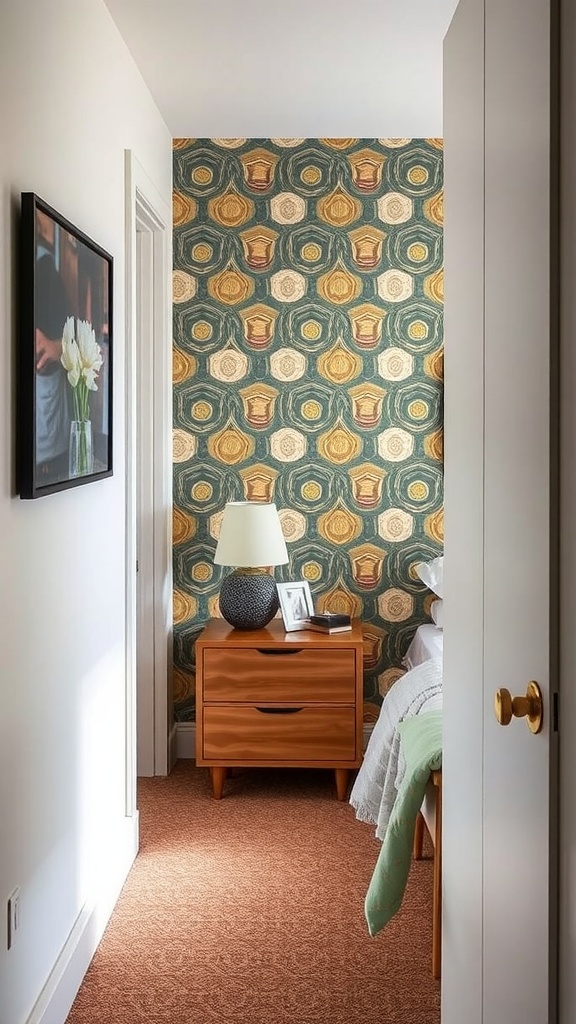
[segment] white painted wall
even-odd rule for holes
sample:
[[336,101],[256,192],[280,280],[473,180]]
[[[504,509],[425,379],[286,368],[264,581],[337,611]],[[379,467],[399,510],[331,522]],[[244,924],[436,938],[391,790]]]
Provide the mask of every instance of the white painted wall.
[[[88,959],[135,851],[136,821],[125,817],[125,653],[124,276],[124,150],[131,148],[168,204],[171,192],[171,138],[102,0],[3,0],[0,21],[0,340],[2,351],[0,394],[0,1024],[64,1019],[67,1007],[53,998],[49,1016],[41,1013],[57,991],[57,976],[77,942]],[[20,501],[14,491],[16,309],[18,212],[21,191],[34,191],[115,256],[114,357],[114,476],[109,479],[32,501]],[[6,952],[5,911],[7,897],[16,884],[21,888],[20,927],[13,950]],[[48,987],[32,1018],[30,1014],[48,980]]]

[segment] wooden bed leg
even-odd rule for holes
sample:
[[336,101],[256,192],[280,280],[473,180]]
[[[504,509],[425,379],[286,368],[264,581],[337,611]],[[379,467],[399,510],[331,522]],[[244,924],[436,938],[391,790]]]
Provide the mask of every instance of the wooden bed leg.
[[441,972],[441,931],[442,899],[442,771],[433,772],[433,779],[436,795],[435,832],[434,843],[433,907],[432,967],[433,979],[439,979]]
[[423,816],[421,812],[419,812],[416,820],[413,845],[413,860],[421,860],[423,855],[423,848],[424,826],[425,824]]

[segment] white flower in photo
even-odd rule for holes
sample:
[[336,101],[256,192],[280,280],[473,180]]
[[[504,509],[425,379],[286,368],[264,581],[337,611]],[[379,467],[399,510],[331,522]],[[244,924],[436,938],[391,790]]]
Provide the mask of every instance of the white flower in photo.
[[63,332],[62,345],[61,362],[67,373],[68,381],[73,389],[78,385],[81,371],[81,361],[80,352],[75,338],[74,325],[74,317],[69,317],[66,321]]
[[77,323],[77,341],[81,359],[82,374],[88,389],[94,391],[98,390],[96,378],[103,362],[101,347],[96,341],[95,333],[91,323],[80,319]]
[[74,317],[69,317],[66,321],[63,332],[61,362],[67,373],[67,378],[72,390],[74,409],[74,420],[85,421],[90,419],[88,392],[98,390],[97,378],[103,362],[101,346],[97,343],[94,330],[90,322],[83,320],[74,321]]

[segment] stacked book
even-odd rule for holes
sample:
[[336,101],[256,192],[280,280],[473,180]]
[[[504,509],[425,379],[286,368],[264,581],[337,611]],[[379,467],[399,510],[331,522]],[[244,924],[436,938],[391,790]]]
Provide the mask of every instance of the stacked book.
[[311,615],[307,621],[306,628],[316,631],[329,634],[351,630],[352,626],[351,619],[349,615],[342,613],[333,613],[328,612],[324,613]]

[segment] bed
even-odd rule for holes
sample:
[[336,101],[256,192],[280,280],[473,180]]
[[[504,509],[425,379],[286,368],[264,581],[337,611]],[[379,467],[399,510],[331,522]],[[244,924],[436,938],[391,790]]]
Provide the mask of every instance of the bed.
[[359,819],[373,824],[382,846],[366,896],[365,913],[370,934],[377,934],[398,909],[401,903],[412,856],[416,859],[422,858],[424,827],[432,838],[434,862],[432,972],[435,979],[440,977],[441,929],[441,823],[442,793],[441,748],[442,673],[443,630],[432,622],[418,627],[404,659],[407,671],[387,693],[350,796],[350,801]]
[[404,666],[409,670],[430,659],[443,657],[443,629],[432,623],[426,623],[418,627],[403,660]]

